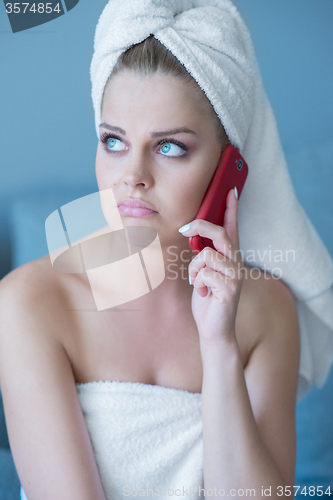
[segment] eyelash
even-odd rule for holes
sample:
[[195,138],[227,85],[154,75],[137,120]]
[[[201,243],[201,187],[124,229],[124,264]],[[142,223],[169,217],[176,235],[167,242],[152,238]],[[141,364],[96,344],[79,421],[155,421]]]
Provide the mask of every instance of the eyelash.
[[[170,158],[177,158],[182,157],[187,155],[188,149],[184,144],[174,139],[162,139],[164,140],[160,141],[158,145],[161,146],[166,143],[169,143],[174,144],[184,150],[185,153],[181,155],[174,157],[171,156]],[[118,136],[104,132],[100,137],[101,142],[104,144],[103,149],[109,153],[113,153],[106,145],[108,141],[108,140],[113,138],[122,141]],[[162,155],[165,156],[167,155]]]

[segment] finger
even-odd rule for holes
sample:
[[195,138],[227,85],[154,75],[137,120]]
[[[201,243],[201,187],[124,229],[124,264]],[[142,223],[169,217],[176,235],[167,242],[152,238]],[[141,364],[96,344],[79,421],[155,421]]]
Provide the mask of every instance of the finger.
[[235,262],[229,259],[224,255],[214,250],[209,247],[205,247],[190,263],[188,269],[189,274],[193,283],[194,280],[202,268],[209,268],[231,278],[234,277],[237,269],[237,266]]
[[[240,261],[239,255],[240,251],[236,252],[234,245],[226,229],[223,227],[202,219],[196,219],[178,230],[183,233],[182,234],[187,237],[198,235],[211,239],[217,251],[221,253],[231,260]],[[184,230],[180,231],[180,229],[187,228],[185,227],[189,226],[185,232]]]
[[197,293],[202,297],[206,296],[211,292],[217,297],[224,293],[225,288],[221,286],[221,280],[223,280],[225,284],[229,284],[230,278],[212,269],[205,267],[200,270],[195,279],[192,283]]
[[223,225],[227,231],[228,234],[236,250],[239,250],[239,243],[238,220],[238,201],[236,197],[234,189],[231,189],[228,194],[226,202],[226,209],[224,214]]

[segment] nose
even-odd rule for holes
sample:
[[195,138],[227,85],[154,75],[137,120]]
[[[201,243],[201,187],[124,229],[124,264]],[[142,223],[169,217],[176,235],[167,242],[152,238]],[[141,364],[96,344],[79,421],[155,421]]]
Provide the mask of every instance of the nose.
[[138,185],[144,186],[147,188],[151,187],[154,181],[153,172],[153,167],[148,157],[142,154],[131,157],[133,158],[128,158],[123,179],[124,182],[131,187],[134,187]]

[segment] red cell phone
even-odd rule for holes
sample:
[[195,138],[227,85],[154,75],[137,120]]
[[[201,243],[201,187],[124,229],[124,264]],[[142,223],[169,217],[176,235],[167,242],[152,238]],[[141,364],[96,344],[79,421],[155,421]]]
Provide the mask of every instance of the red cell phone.
[[[203,219],[218,225],[222,226],[226,204],[227,195],[230,190],[236,187],[238,191],[238,198],[240,196],[248,174],[248,167],[244,159],[233,145],[228,145],[222,152],[220,159],[203,199],[195,219]],[[216,250],[211,239],[197,235],[189,238],[189,244],[193,251],[197,254],[206,246]]]

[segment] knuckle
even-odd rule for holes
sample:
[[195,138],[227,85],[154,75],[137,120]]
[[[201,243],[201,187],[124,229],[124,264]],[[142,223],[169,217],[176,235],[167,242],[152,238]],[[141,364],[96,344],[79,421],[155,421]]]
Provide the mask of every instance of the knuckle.
[[205,276],[207,279],[211,274],[212,270],[210,268],[206,267],[202,268],[202,274],[203,278]]
[[195,281],[197,285],[200,279],[201,281],[203,278],[203,269],[205,268],[201,268],[198,272],[195,277]]
[[219,252],[219,256],[218,261],[224,263],[228,262],[228,258],[224,253],[220,252]]
[[225,228],[222,226],[220,226],[219,229],[220,234],[222,238],[224,238],[227,232]]
[[212,257],[213,251],[211,248],[206,246],[207,247],[204,247],[203,251],[203,255],[204,259],[209,259],[209,261]]
[[201,277],[202,279],[206,278],[206,279],[210,277],[212,270],[209,268],[205,266],[206,267],[201,268],[200,273],[201,271]]

